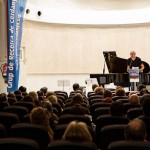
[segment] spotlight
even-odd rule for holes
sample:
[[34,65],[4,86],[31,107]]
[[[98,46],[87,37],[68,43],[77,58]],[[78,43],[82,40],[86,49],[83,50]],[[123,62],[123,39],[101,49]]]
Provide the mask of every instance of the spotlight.
[[43,14],[41,13],[43,12],[39,11],[37,12],[38,16],[41,16]]
[[29,14],[30,13],[30,9],[26,9],[26,14]]

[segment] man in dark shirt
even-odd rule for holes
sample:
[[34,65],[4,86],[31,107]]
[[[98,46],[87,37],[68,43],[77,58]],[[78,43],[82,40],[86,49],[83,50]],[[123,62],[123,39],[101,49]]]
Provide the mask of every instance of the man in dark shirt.
[[[130,53],[130,58],[128,58],[127,63],[127,72],[130,72],[130,68],[131,69],[134,67],[138,67],[139,68],[139,72],[143,72],[144,66],[144,65],[139,57],[136,56],[136,52],[132,50]],[[131,89],[133,92],[134,88],[134,83],[131,83]]]
[[127,69],[129,73],[129,69],[131,69],[133,67],[139,67],[141,73],[142,71],[143,73],[144,66],[140,58],[136,56],[136,52],[135,51],[131,51],[130,53],[130,57],[127,61]]

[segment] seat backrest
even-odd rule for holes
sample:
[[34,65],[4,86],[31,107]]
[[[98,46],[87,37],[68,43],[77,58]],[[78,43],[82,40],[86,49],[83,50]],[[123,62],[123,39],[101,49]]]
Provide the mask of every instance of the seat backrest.
[[127,98],[123,98],[125,99],[119,99],[116,101],[121,101],[123,103],[129,103],[129,99]]
[[90,108],[91,114],[93,115],[96,109],[96,108],[109,107],[111,107],[109,106],[113,103],[108,103],[100,102],[96,102],[98,103],[94,103]]
[[94,114],[92,116],[92,120],[95,124],[97,120],[97,116],[98,117],[101,115],[105,115],[109,114],[110,107],[98,107],[100,108],[96,108]]
[[5,107],[10,105],[9,104],[7,101],[1,101],[0,104],[0,112],[2,112]]
[[53,139],[56,140],[61,140],[64,133],[67,127],[67,124],[63,124],[61,125],[57,125],[54,131],[54,135]]
[[6,138],[7,136],[7,132],[5,126],[2,124],[0,124],[0,138]]
[[102,98],[95,98],[97,99],[92,99],[89,103],[91,107],[94,103],[101,102],[102,102]]
[[40,150],[38,143],[35,141],[30,139],[20,138],[4,138],[0,139],[0,149],[3,150],[11,150],[9,149],[16,150]]
[[128,99],[128,96],[114,96],[113,95],[112,100],[115,101],[119,99]]
[[13,104],[13,105],[26,107],[28,110],[28,112],[32,112],[31,111],[35,106],[36,105],[32,102],[20,101],[17,102]]
[[76,120],[81,121],[85,123],[89,126],[93,126],[91,125],[91,121],[89,117],[81,115],[75,115],[67,114],[63,114],[65,115],[61,115],[59,119],[58,124],[67,124],[71,122],[72,121]]
[[147,132],[147,140],[150,141],[150,117],[147,117],[143,115],[142,115],[138,117],[139,119],[143,120],[146,126]]
[[117,142],[113,142],[109,144],[108,149],[109,150],[150,150],[150,142],[136,141],[115,141]]
[[6,129],[7,133],[9,133],[9,130],[12,125],[19,123],[19,118],[17,114],[6,112],[0,112],[0,123],[4,125]]
[[129,118],[124,116],[125,117],[118,116],[105,115],[99,116],[97,119],[95,133],[96,139],[95,139],[98,146],[98,142],[99,140],[98,139],[100,138],[100,134],[101,130],[104,126],[110,125],[121,124],[125,124],[129,123],[130,119],[129,121]]
[[133,105],[135,104],[127,103],[122,104],[124,105],[124,109],[125,113],[126,114],[129,109],[132,108],[141,108],[141,104]]
[[12,105],[13,106],[8,106],[3,109],[4,112],[8,112],[17,114],[19,116],[20,122],[22,120],[24,115],[28,113],[28,109],[26,108],[25,107]]
[[82,143],[78,143],[67,141],[54,141],[53,143],[49,144],[47,150],[97,150],[97,148],[95,144],[93,143],[87,143],[89,142]]
[[48,129],[46,127],[39,125],[32,124],[28,123],[18,123],[20,124],[16,124],[11,127],[10,132],[10,137],[14,137],[27,138],[35,140],[39,145],[41,150],[45,150],[47,148],[48,144],[50,141],[50,139],[48,133]]
[[143,111],[142,108],[131,108],[127,111],[127,115],[130,120],[132,120],[142,115],[143,115]]
[[112,125],[104,126],[101,130],[100,134],[100,138],[96,140],[99,140],[97,141],[99,145],[97,146],[100,147],[100,149],[105,150],[107,150],[108,145],[112,142],[114,141],[125,140],[124,133],[126,125],[120,125],[122,124],[118,125],[119,124],[115,125]]

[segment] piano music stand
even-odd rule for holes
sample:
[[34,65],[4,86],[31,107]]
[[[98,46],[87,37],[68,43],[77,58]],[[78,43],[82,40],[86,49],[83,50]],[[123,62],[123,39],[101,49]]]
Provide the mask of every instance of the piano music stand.
[[94,84],[98,84],[97,79],[95,78],[91,79],[90,77],[90,79],[86,79],[85,82],[88,86],[92,86]]
[[63,92],[64,90],[65,85],[66,86],[70,86],[70,81],[68,80],[58,80],[57,82],[57,86],[62,86],[63,88]]

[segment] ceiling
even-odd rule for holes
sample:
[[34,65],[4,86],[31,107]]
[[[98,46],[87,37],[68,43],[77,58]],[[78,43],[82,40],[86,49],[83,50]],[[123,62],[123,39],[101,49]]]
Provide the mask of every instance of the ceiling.
[[39,7],[57,8],[60,9],[70,9],[89,10],[98,10],[96,11],[103,10],[121,10],[138,9],[143,9],[150,8],[150,0],[27,0],[28,2]]

